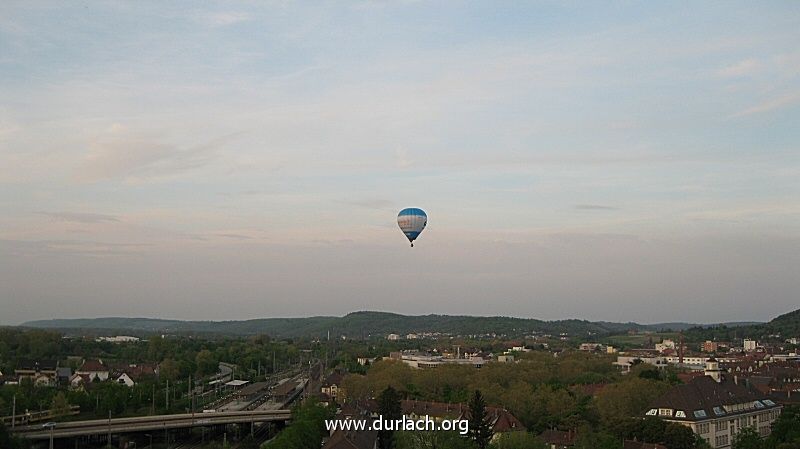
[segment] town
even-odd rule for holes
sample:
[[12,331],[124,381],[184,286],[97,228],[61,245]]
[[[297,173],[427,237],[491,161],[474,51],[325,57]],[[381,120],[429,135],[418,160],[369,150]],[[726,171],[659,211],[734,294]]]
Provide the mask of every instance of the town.
[[445,431],[414,432],[396,431],[391,437],[396,448],[613,448],[636,449],[750,448],[793,448],[800,444],[800,359],[797,335],[776,332],[774,328],[791,330],[800,312],[793,312],[762,326],[655,331],[634,329],[620,334],[531,332],[517,337],[497,332],[463,334],[420,329],[416,332],[367,335],[273,339],[263,334],[244,337],[179,334],[136,335],[84,333],[16,328],[0,329],[0,408],[4,440],[9,447],[118,448],[310,447],[376,449],[386,436],[375,430],[328,429],[326,421],[372,420],[384,414],[387,401],[394,402],[402,417],[468,421],[472,429],[467,436]]

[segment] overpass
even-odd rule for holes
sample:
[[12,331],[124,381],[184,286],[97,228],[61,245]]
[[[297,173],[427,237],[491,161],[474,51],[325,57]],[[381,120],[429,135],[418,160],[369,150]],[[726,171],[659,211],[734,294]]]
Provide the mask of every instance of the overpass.
[[[284,422],[291,418],[291,410],[254,410],[246,411],[161,415],[138,417],[63,422],[58,423],[52,428],[52,438],[62,438],[140,432],[186,428],[224,425],[238,423]],[[51,435],[51,430],[39,425],[30,425],[17,427],[12,431],[18,436],[36,440],[41,439],[49,439]]]

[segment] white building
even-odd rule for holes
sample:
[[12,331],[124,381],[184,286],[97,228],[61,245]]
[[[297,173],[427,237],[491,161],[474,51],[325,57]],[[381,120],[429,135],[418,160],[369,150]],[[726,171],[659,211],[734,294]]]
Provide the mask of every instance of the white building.
[[95,340],[99,342],[103,341],[115,343],[136,342],[140,340],[138,337],[130,336],[114,336],[110,337],[99,337]]
[[757,351],[756,350],[758,346],[757,341],[749,339],[745,339],[743,343],[743,347],[744,351],[749,352]]
[[655,344],[655,350],[659,352],[662,352],[668,349],[672,349],[672,350],[676,349],[676,345],[674,341],[669,339],[665,339],[660,343]]
[[75,373],[79,375],[86,375],[92,381],[96,378],[101,381],[104,381],[108,379],[110,375],[109,369],[103,364],[102,360],[86,360],[82,365]]
[[400,353],[399,360],[413,368],[423,369],[430,368],[435,368],[444,364],[454,364],[467,365],[479,368],[483,366],[487,361],[481,357],[459,358],[448,358],[437,355],[424,355],[420,354]]
[[390,334],[387,336],[387,340],[392,341],[396,341],[400,340],[400,335],[396,334]]
[[772,423],[779,417],[782,407],[759,393],[752,391],[734,380],[726,379],[716,359],[707,360],[705,371],[706,375],[692,379],[689,383],[675,386],[652,404],[645,415],[659,418],[689,427],[715,449],[730,448],[735,435],[745,428],[750,427],[763,437],[769,435]]

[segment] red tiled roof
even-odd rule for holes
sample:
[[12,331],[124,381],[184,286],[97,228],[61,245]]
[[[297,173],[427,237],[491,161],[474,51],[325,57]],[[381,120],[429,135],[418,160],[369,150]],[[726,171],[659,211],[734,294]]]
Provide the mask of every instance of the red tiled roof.
[[98,360],[86,360],[78,370],[82,372],[95,372],[108,371],[108,369],[103,363]]

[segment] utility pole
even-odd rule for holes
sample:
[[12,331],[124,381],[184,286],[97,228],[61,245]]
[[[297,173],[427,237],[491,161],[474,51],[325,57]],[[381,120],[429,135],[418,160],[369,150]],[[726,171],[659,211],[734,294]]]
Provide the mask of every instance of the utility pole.
[[14,430],[16,418],[15,419],[16,405],[16,395],[15,393],[13,397],[12,408],[12,420],[11,427],[12,431]]
[[167,378],[166,383],[166,392],[165,390],[166,405],[167,413],[169,409],[169,381]]
[[188,384],[188,390],[187,397],[189,398],[190,402],[190,407],[192,411],[194,414],[193,397],[192,381],[192,377],[190,374]]
[[108,445],[110,448],[111,444],[111,410],[109,407],[108,424]]

